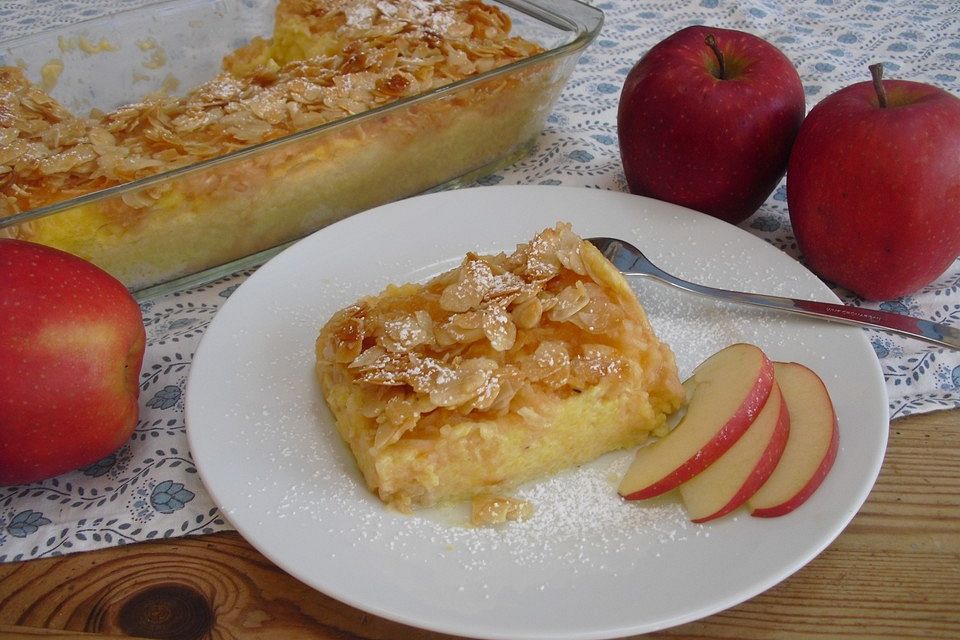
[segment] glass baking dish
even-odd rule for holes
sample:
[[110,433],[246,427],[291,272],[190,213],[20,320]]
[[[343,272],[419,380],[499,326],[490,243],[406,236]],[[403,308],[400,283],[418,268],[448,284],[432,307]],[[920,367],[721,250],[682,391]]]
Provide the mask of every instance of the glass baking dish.
[[[335,221],[372,207],[426,191],[462,186],[512,163],[529,151],[581,53],[601,29],[603,12],[574,0],[484,0],[505,12],[512,21],[511,33],[540,44],[543,52],[429,91],[203,161],[29,210],[0,212],[0,235],[44,243],[72,252],[108,270],[141,298],[210,280],[262,262],[293,241]],[[17,66],[61,104],[79,116],[93,109],[109,111],[138,101],[153,91],[195,87],[220,73],[224,56],[259,36],[271,36],[277,0],[173,0],[53,29],[0,43],[0,66]],[[3,145],[0,137],[0,185],[4,177]]]

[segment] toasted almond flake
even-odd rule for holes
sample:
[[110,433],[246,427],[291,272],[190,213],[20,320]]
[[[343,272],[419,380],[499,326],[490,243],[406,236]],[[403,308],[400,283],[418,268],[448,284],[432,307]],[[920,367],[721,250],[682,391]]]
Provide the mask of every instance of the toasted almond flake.
[[513,347],[516,337],[517,329],[510,316],[502,306],[492,306],[484,309],[481,315],[481,324],[484,335],[489,341],[492,348],[496,351],[506,351]]
[[531,329],[539,324],[543,311],[543,304],[539,298],[533,297],[519,304],[512,309],[511,316],[516,326],[521,329]]
[[574,285],[565,287],[556,297],[556,305],[547,313],[550,320],[558,322],[567,321],[589,304],[590,297],[582,281],[578,280]]

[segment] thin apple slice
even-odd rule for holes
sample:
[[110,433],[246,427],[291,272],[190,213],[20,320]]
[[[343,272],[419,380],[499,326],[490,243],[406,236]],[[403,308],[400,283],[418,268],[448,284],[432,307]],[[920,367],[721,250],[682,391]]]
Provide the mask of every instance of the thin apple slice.
[[680,486],[679,491],[688,515],[693,522],[702,523],[724,516],[743,505],[768,479],[776,467],[784,450],[790,432],[790,418],[779,388],[775,381],[767,400],[757,417],[738,441],[709,467]]
[[779,363],[775,364],[775,374],[790,415],[791,425],[790,433],[780,462],[765,484],[747,502],[752,516],[775,517],[791,512],[805,502],[818,488],[833,465],[839,446],[839,432],[834,408],[825,385],[817,374],[805,366],[797,363]]
[[768,397],[774,378],[773,365],[760,348],[750,344],[738,343],[719,351],[700,364],[684,385],[689,391],[690,402],[682,419],[670,433],[651,445],[638,449],[634,460],[618,488],[620,495],[630,500],[651,498],[671,490],[702,471],[734,444],[754,420]]

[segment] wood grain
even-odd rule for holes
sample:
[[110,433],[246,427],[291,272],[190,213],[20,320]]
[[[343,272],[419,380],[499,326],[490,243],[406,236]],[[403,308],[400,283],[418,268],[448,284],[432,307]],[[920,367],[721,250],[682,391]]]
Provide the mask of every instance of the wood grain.
[[[887,458],[870,498],[844,533],[818,558],[783,583],[736,607],[700,621],[646,636],[650,638],[730,639],[903,638],[960,638],[960,410],[906,418],[892,423]],[[55,558],[0,565],[0,638],[152,638],[311,638],[328,640],[383,639],[437,640],[448,637],[386,621],[330,599],[291,578],[254,550],[236,532],[146,543]]]

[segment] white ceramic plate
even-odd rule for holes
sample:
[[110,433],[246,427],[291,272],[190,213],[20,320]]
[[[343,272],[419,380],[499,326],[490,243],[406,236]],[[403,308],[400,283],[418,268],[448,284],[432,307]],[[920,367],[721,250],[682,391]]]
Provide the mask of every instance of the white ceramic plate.
[[615,487],[632,454],[619,453],[522,489],[538,510],[534,519],[497,529],[470,529],[457,510],[439,510],[408,516],[388,510],[366,490],[345,445],[340,441],[313,377],[314,341],[321,325],[336,310],[393,282],[419,281],[456,265],[466,251],[504,252],[558,221],[570,221],[580,235],[621,237],[636,244],[664,269],[706,284],[835,302],[831,291],[793,259],[742,229],[678,207],[621,193],[575,188],[526,186],[481,188],[439,193],[390,204],[339,222],[299,242],[258,270],[229,299],[209,327],[193,361],[185,400],[190,447],[207,488],[226,516],[252,545],[301,581],[341,601],[383,617],[442,632],[484,638],[607,638],[661,629],[718,612],[768,589],[808,563],[838,535],[864,502],[879,471],[886,444],[888,422],[885,389],[878,362],[862,330],[716,303],[645,282],[637,290],[657,330],[674,348],[683,377],[712,352],[738,340],[756,343],[774,359],[803,362],[823,376],[837,407],[842,443],[833,471],[810,501],[786,517],[759,520],[741,512],[708,525],[690,525],[674,500],[628,505],[615,496]]

